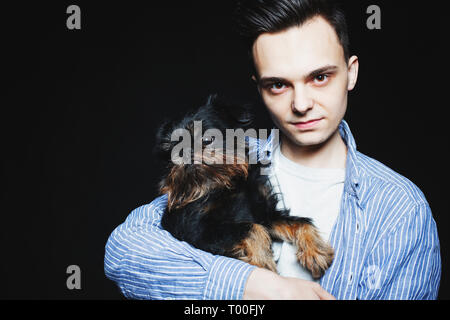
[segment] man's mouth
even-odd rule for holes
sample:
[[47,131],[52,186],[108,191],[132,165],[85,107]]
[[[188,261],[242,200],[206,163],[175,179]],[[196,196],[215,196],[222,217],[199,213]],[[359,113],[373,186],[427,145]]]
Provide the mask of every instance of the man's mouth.
[[301,130],[310,130],[315,128],[323,119],[324,118],[318,118],[320,119],[315,119],[311,120],[298,122],[292,124],[295,126],[295,127]]

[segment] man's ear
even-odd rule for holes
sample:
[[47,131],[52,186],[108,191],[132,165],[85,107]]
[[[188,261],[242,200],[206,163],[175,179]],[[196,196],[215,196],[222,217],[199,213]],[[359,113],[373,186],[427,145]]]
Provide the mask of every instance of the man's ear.
[[348,91],[349,91],[353,90],[356,85],[358,77],[359,67],[359,61],[357,56],[353,56],[349,59],[348,68]]
[[258,83],[257,79],[255,75],[252,75],[251,79],[253,80],[257,88],[259,93],[261,94],[261,91],[259,86]]

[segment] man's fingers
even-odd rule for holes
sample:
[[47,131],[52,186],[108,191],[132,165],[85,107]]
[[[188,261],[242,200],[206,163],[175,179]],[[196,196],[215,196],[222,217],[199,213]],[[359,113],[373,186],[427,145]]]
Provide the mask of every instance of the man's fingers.
[[317,295],[318,295],[321,300],[336,300],[336,298],[323,289],[321,286],[316,286],[318,287],[314,287],[314,290]]

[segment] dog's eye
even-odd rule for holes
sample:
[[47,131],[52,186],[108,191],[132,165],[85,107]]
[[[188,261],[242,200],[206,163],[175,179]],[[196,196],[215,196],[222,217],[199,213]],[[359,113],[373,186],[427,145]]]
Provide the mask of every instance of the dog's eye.
[[215,137],[213,136],[206,136],[202,138],[202,141],[203,145],[208,145],[212,143],[215,139]]

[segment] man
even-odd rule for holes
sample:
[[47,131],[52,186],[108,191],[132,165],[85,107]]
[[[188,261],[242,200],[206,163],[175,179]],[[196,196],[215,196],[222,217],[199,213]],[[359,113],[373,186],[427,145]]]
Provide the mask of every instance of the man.
[[275,243],[273,247],[279,274],[252,266],[240,261],[203,252],[175,239],[161,227],[160,222],[167,200],[165,195],[133,211],[124,223],[113,232],[106,245],[105,274],[118,284],[126,297],[144,299],[396,299],[436,299],[438,291],[441,269],[439,242],[435,223],[429,206],[422,192],[411,182],[380,163],[358,152],[348,125],[343,119],[347,108],[347,95],[356,85],[359,65],[357,56],[349,56],[347,28],[341,11],[327,1],[315,0],[248,0],[240,7],[238,25],[249,44],[255,68],[254,80],[274,122],[281,132],[281,144],[269,138],[266,143],[255,145],[259,154],[266,155],[271,162],[271,180],[283,195],[280,204],[290,208],[291,214],[311,217],[319,229],[335,250],[334,262],[319,283],[314,282],[308,272],[296,263],[294,249],[285,243]]

